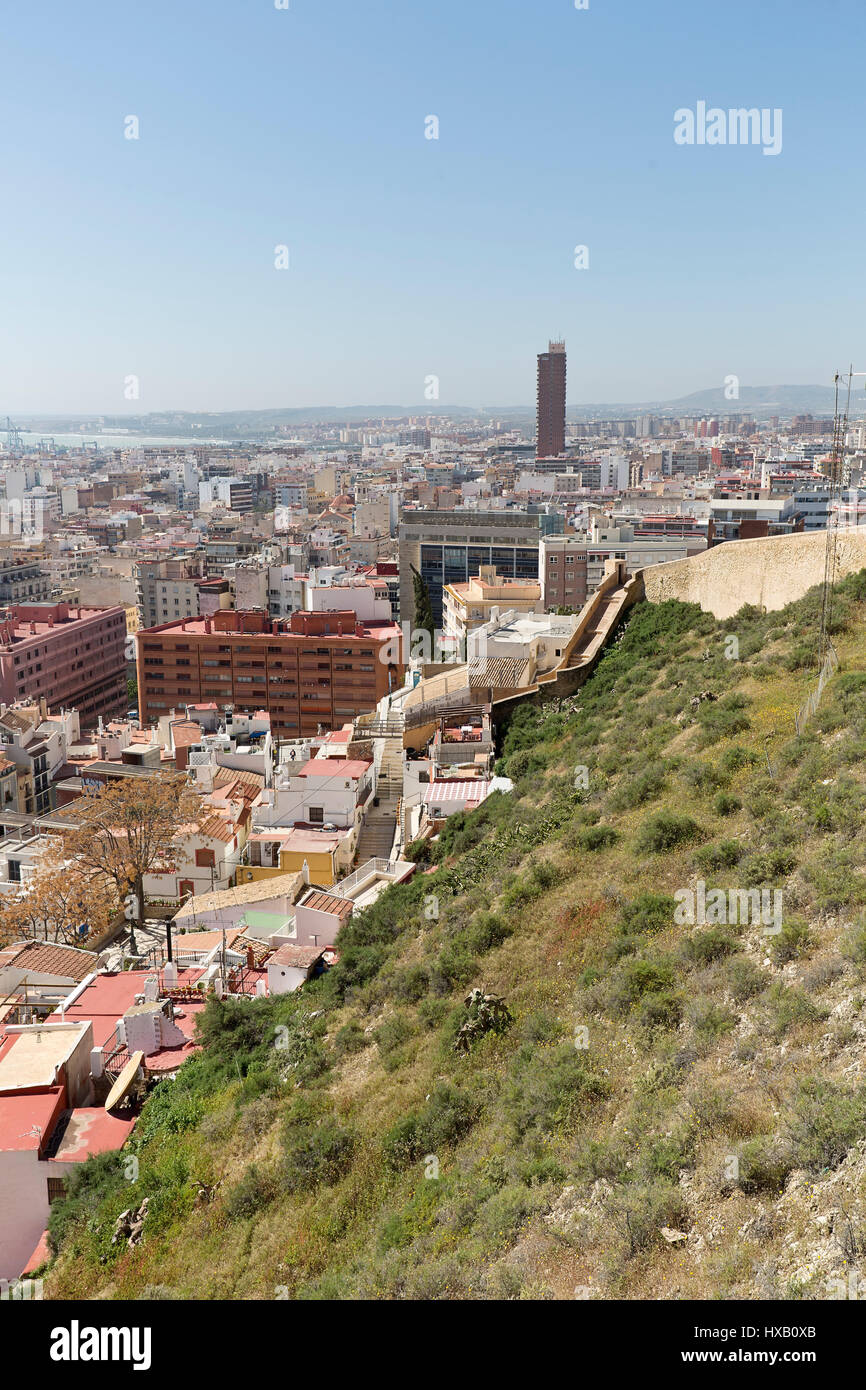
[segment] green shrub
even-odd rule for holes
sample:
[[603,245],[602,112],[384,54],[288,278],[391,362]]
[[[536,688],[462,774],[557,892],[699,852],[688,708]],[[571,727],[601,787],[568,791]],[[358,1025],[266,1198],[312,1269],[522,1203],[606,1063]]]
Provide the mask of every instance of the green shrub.
[[702,728],[702,745],[708,746],[724,738],[730,738],[750,728],[750,720],[744,712],[750,702],[747,697],[739,693],[734,693],[714,702],[705,702],[700,705],[697,712],[697,719]]
[[751,887],[775,883],[787,877],[796,866],[796,856],[788,850],[777,848],[764,853],[753,854],[744,862],[741,873],[744,884]]
[[806,923],[795,918],[783,924],[780,931],[773,936],[771,950],[774,962],[778,965],[782,965],[807,953],[812,943],[811,933]]
[[723,753],[720,760],[720,764],[724,773],[731,776],[743,768],[754,766],[760,760],[756,753],[739,745],[734,745]]
[[561,1020],[548,1009],[540,1009],[527,1016],[522,1022],[520,1030],[520,1037],[522,1042],[541,1045],[557,1041],[563,1036],[564,1029]]
[[845,957],[858,966],[866,965],[866,921],[861,917],[847,932],[844,937],[842,950]]
[[741,1146],[738,1158],[739,1182],[745,1192],[781,1192],[794,1165],[787,1147],[778,1139],[758,1137],[747,1141]]
[[643,824],[636,843],[637,853],[661,853],[670,851],[678,846],[701,838],[703,832],[694,820],[689,816],[668,811],[662,811],[647,819]]
[[544,1134],[571,1133],[585,1110],[609,1094],[609,1084],[584,1051],[564,1043],[540,1048],[524,1045],[515,1056],[506,1089],[505,1111],[520,1136],[531,1130]]
[[48,1227],[49,1245],[53,1253],[57,1253],[73,1226],[86,1223],[93,1225],[102,1203],[113,1194],[128,1193],[129,1185],[124,1176],[122,1154],[113,1151],[89,1156],[85,1162],[74,1167],[65,1175],[65,1193],[62,1198],[52,1203],[49,1210]]
[[698,867],[706,871],[717,871],[735,866],[741,858],[744,852],[743,846],[737,840],[725,840],[714,844],[703,846],[695,852],[695,862]]
[[501,916],[491,912],[484,912],[477,915],[470,923],[466,931],[464,939],[468,948],[476,954],[483,954],[499,946],[513,934],[513,926]]
[[463,986],[471,980],[478,970],[477,958],[465,937],[456,939],[447,944],[433,963],[430,970],[430,981],[432,990],[438,994],[448,994],[457,986]]
[[477,1105],[466,1093],[446,1082],[438,1082],[426,1103],[419,1111],[411,1112],[388,1131],[383,1144],[386,1160],[394,1167],[400,1167],[429,1153],[437,1153],[441,1148],[452,1144],[471,1128],[477,1117]]
[[516,782],[541,768],[546,764],[543,755],[528,749],[520,749],[509,756],[506,763],[507,776]]
[[668,895],[645,892],[630,902],[625,903],[620,909],[617,925],[617,929],[621,934],[629,936],[640,936],[658,933],[672,924],[676,903],[674,899]]
[[662,1227],[680,1228],[689,1224],[688,1211],[683,1194],[676,1185],[661,1180],[653,1182],[632,1184],[617,1189],[605,1202],[605,1211],[623,1241],[630,1255],[635,1255],[663,1242]]
[[342,1127],[329,1116],[313,1127],[288,1126],[285,1137],[285,1152],[281,1168],[282,1183],[289,1192],[302,1192],[311,1191],[322,1185],[332,1185],[349,1170],[356,1147],[356,1138],[352,1132]]
[[525,1222],[533,1209],[534,1200],[524,1184],[511,1184],[493,1193],[481,1207],[473,1228],[487,1243],[499,1244],[511,1238]]
[[423,1027],[433,1030],[441,1026],[445,1020],[451,1007],[450,1003],[447,999],[427,997],[421,1001],[418,1007],[418,1018]]
[[630,778],[617,788],[610,801],[611,808],[616,811],[634,808],[658,797],[665,788],[665,768],[663,763],[652,763],[637,775]]
[[582,849],[588,852],[594,852],[608,848],[618,841],[619,837],[618,832],[611,826],[592,826],[582,832],[578,836],[578,843]]
[[336,1054],[339,1058],[356,1053],[369,1045],[370,1039],[357,1021],[353,1020],[337,1030],[334,1040],[334,1046]]
[[418,1003],[428,992],[430,987],[430,972],[423,964],[414,964],[397,970],[392,977],[391,986],[391,992],[399,999],[414,1004]]
[[736,1018],[731,1012],[712,998],[704,996],[691,1000],[687,1012],[687,1019],[703,1043],[712,1043],[735,1026]]
[[772,1016],[775,1036],[778,1041],[790,1028],[821,1021],[827,1014],[819,1008],[802,989],[795,987],[786,987],[781,980],[774,982],[769,991],[768,1003]]
[[675,975],[674,966],[671,958],[642,956],[622,963],[610,980],[608,997],[610,1005],[615,1013],[624,1014],[637,1005],[645,994],[664,994],[672,988]]
[[734,796],[728,793],[722,791],[717,794],[713,801],[713,809],[716,815],[724,817],[731,816],[741,809],[742,803]]
[[403,1014],[397,1013],[382,1023],[373,1035],[381,1055],[386,1057],[398,1049],[412,1037],[414,1031],[408,1018]]
[[410,862],[417,863],[430,863],[433,848],[430,839],[418,839],[411,842],[403,851],[403,858]]
[[273,1177],[255,1164],[251,1164],[238,1182],[226,1192],[223,1201],[225,1211],[230,1220],[242,1220],[252,1218],[273,1201],[277,1193],[277,1187]]
[[726,977],[728,987],[735,1002],[742,1003],[762,992],[768,983],[768,975],[746,957],[740,957],[727,962]]
[[638,1020],[641,1026],[652,1030],[657,1028],[672,1029],[679,1027],[682,1014],[682,999],[674,990],[652,991],[641,997],[638,1013]]
[[738,949],[737,942],[727,928],[714,926],[704,931],[696,933],[685,940],[681,948],[683,957],[692,965],[705,966],[732,953]]
[[719,767],[712,763],[697,760],[683,765],[679,774],[690,789],[705,795],[724,784],[727,779],[727,774]]
[[528,1186],[541,1186],[548,1182],[559,1184],[565,1181],[568,1172],[553,1155],[545,1155],[521,1164],[518,1169],[520,1179]]
[[866,1136],[866,1087],[850,1088],[822,1078],[812,1077],[801,1082],[794,1102],[790,1133],[792,1149],[797,1166],[816,1172],[837,1167],[853,1145]]
[[357,988],[376,976],[387,958],[388,952],[384,945],[356,945],[342,950],[339,962],[330,973],[338,998],[344,998],[353,989]]

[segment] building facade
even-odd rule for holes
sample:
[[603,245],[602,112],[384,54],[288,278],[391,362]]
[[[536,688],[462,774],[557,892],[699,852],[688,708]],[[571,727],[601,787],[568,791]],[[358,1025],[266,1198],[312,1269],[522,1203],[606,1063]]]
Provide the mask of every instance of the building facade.
[[539,458],[554,457],[564,454],[565,444],[566,390],[566,354],[564,341],[551,341],[547,352],[537,355],[537,434],[536,451]]
[[494,566],[500,578],[535,581],[538,577],[539,517],[520,511],[482,512],[467,510],[403,510],[399,530],[400,613],[403,621],[414,621],[414,595],[413,570],[420,574],[429,592],[435,625],[441,628],[443,620],[443,590],[446,584],[462,583],[479,574],[482,566]]
[[175,707],[210,701],[250,712],[268,710],[275,737],[298,737],[316,733],[319,728],[335,728],[376,707],[378,701],[403,683],[402,633],[391,621],[360,622],[354,612],[294,613],[288,621],[270,620],[266,613],[223,610],[208,618],[164,624],[137,634],[140,720],[151,724]]
[[0,624],[0,701],[6,704],[44,699],[49,709],[74,708],[79,712],[82,731],[93,727],[99,716],[110,717],[126,708],[126,613],[121,605],[105,608],[74,608],[65,603],[45,604],[14,605]]

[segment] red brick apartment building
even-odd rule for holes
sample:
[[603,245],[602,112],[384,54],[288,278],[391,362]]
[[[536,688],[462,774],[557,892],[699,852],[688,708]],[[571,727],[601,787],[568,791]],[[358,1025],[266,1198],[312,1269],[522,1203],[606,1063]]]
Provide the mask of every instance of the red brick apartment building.
[[380,699],[403,683],[402,634],[398,624],[385,621],[360,622],[353,611],[293,613],[289,619],[274,621],[261,611],[222,610],[206,618],[191,618],[150,628],[137,633],[139,709],[141,721],[147,725],[181,705],[213,701],[245,712],[269,711],[274,735],[292,738],[316,733],[320,725],[332,729],[375,707]]
[[0,612],[0,701],[7,704],[24,699],[34,702],[43,696],[50,710],[73,707],[79,711],[82,732],[95,726],[99,716],[112,716],[125,709],[127,701],[125,648],[126,630],[125,609],[119,605],[106,608],[71,607],[64,603],[15,604]]

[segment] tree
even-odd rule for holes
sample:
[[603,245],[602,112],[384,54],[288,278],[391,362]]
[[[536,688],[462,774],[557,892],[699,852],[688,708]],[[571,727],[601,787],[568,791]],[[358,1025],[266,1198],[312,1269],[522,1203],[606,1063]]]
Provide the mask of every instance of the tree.
[[80,870],[113,887],[118,897],[126,906],[135,950],[134,926],[142,926],[144,919],[143,881],[147,874],[173,872],[176,866],[177,851],[187,833],[183,827],[198,818],[201,809],[199,797],[188,787],[183,774],[161,773],[156,775],[120,779],[82,797],[75,827],[65,835],[65,854],[78,863]]
[[412,566],[414,606],[414,622],[416,631],[423,630],[429,632],[431,655],[433,651],[435,637],[435,624],[428,586],[420,573]]
[[5,903],[0,926],[0,939],[6,942],[22,938],[50,940],[67,944],[85,944],[79,929],[86,924],[89,936],[97,934],[107,927],[120,908],[118,896],[112,885],[70,858],[62,839],[58,840],[42,854],[36,872],[19,896]]

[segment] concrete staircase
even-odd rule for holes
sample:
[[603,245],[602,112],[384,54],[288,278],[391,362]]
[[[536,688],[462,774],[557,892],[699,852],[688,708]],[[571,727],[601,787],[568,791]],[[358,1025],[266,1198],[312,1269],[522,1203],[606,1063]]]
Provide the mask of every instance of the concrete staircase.
[[396,815],[403,790],[403,740],[401,732],[382,739],[382,751],[377,786],[378,806],[369,805],[359,837],[356,852],[357,861],[360,865],[372,858],[390,859],[397,827]]

